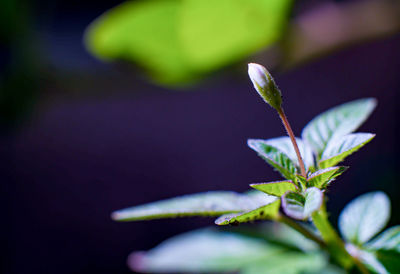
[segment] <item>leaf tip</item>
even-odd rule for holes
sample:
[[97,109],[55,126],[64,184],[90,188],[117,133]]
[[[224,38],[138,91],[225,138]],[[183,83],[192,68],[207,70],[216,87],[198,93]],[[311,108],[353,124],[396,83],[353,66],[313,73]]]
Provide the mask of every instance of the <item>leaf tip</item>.
[[258,140],[256,139],[248,139],[247,142],[247,144],[249,147],[254,149]]
[[119,211],[115,211],[113,212],[112,212],[110,216],[112,220],[117,221],[121,221],[122,217],[121,213]]
[[222,216],[220,217],[214,221],[215,224],[219,226],[228,225],[229,223],[229,218],[226,217],[226,216]]
[[137,251],[139,252],[134,252],[129,255],[127,261],[128,267],[133,271],[141,272],[145,272],[146,268],[144,261],[146,256],[145,255],[146,253],[142,251]]
[[370,104],[372,109],[373,109],[377,106],[378,102],[376,98],[372,97],[369,97],[364,99],[367,100]]
[[251,187],[257,189],[257,188],[260,184],[264,184],[262,183],[252,183],[248,185]]

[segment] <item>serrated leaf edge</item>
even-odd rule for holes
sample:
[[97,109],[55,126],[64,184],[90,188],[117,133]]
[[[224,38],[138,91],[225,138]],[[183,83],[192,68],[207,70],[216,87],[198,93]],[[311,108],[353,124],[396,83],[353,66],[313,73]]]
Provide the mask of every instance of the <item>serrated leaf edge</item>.
[[[326,173],[332,171],[333,169],[337,169],[338,171],[343,170],[339,175],[335,175],[337,174],[337,172],[333,173],[332,176],[329,177],[328,181],[323,183],[322,186],[318,186],[314,185],[309,187],[316,187],[322,189],[324,188],[334,180],[336,179],[336,177],[340,175],[347,170],[350,167],[346,166],[332,166],[334,167],[330,167],[323,169],[318,170],[310,175],[307,179],[308,182],[310,182],[310,180],[314,179],[319,176],[321,176]],[[333,177],[335,178],[332,178]]]
[[[254,145],[250,143],[256,141],[260,142],[261,141],[265,143],[266,141],[267,140],[259,139],[248,139],[247,141],[247,145],[252,149],[263,159],[268,162],[271,162],[272,167],[276,170],[285,178],[289,180],[294,180],[295,178],[295,174],[294,174],[286,168],[282,166],[269,157],[267,157],[263,155],[256,150]],[[283,152],[278,148],[275,146],[268,144],[264,144],[276,149],[280,153],[287,158],[294,167],[296,171],[298,173],[298,169],[296,165],[287,154]],[[291,176],[284,175],[284,173],[289,173],[287,174]],[[285,171],[286,172],[282,172],[281,169]]]
[[240,222],[236,220],[234,220],[234,218],[241,217],[245,216],[247,214],[251,214],[251,213],[270,206],[274,206],[276,203],[277,209],[277,213],[279,212],[279,208],[281,203],[281,199],[276,199],[276,200],[270,203],[253,210],[248,211],[240,213],[232,213],[223,215],[216,219],[214,223],[217,225],[237,225],[241,223],[249,222],[257,220],[271,220],[275,219],[272,217],[267,214],[263,214],[264,211],[259,211],[261,212],[256,215],[260,218],[253,219],[249,217],[245,222]]
[[[344,158],[339,161],[340,162],[335,163],[335,165],[345,160],[345,158],[346,158],[359,150],[359,149],[367,144],[375,138],[376,134],[371,133],[367,133],[365,134],[370,134],[371,137],[362,143],[356,146],[351,149],[335,155],[327,159],[322,159],[318,161],[317,165],[321,168],[325,165],[322,165],[326,162],[328,162],[332,159],[342,154],[346,153],[351,150],[353,151]],[[347,135],[357,134],[362,132],[358,132],[356,133],[352,133]],[[346,134],[345,136],[347,136]],[[326,168],[328,168],[327,166]]]

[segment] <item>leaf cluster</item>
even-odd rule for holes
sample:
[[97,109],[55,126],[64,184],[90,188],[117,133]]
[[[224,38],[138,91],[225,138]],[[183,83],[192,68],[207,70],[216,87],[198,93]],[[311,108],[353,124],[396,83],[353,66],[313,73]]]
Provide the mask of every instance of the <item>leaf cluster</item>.
[[[359,264],[359,269],[376,273],[400,273],[400,226],[395,226],[376,236],[386,225],[390,216],[390,200],[383,192],[374,192],[363,195],[348,204],[342,212],[339,219],[339,227],[344,243],[328,223],[324,208],[324,198],[327,188],[349,167],[337,165],[347,157],[371,141],[375,135],[370,133],[353,133],[368,117],[376,106],[375,99],[367,98],[350,102],[333,108],[319,115],[306,125],[302,132],[301,137],[296,139],[306,170],[306,177],[301,175],[299,162],[289,137],[280,137],[266,140],[254,139],[248,140],[248,146],[283,176],[286,180],[251,184],[252,190],[245,193],[238,193],[227,191],[215,191],[183,196],[116,211],[112,215],[113,219],[119,221],[131,221],[194,216],[219,217],[214,221],[218,225],[236,225],[257,220],[273,220],[278,222],[264,226],[260,229],[228,231],[199,230],[172,238],[147,252],[135,252],[129,259],[129,264],[135,271],[150,272],[226,272],[239,271],[245,273],[343,273],[340,267],[346,268],[348,264]],[[315,227],[297,221],[307,221],[312,219]],[[335,253],[342,253],[337,256],[338,260],[331,260]]]
[[289,137],[282,137],[266,140],[250,139],[247,144],[262,158],[279,172],[288,180],[278,182],[255,184],[249,186],[274,196],[281,197],[284,212],[293,219],[304,220],[310,217],[312,213],[321,207],[323,200],[323,193],[330,184],[348,168],[344,166],[336,166],[347,157],[358,150],[373,139],[376,135],[369,133],[353,133],[368,117],[376,106],[375,99],[367,98],[350,102],[331,109],[315,117],[303,130],[301,136],[296,141],[303,159],[307,174],[307,179],[300,175],[300,166],[293,146]]
[[355,101],[341,105],[317,116],[304,128],[301,139],[296,138],[307,169],[307,179],[299,174],[299,163],[289,137],[280,137],[267,140],[253,139],[248,140],[248,146],[282,175],[287,180],[274,182],[250,184],[250,186],[259,192],[254,191],[242,194],[223,191],[202,193],[193,195],[188,195],[140,206],[132,207],[114,212],[112,216],[114,220],[122,221],[145,220],[161,218],[196,216],[221,216],[214,222],[219,225],[237,224],[257,220],[278,218],[281,204],[286,215],[295,219],[304,220],[310,217],[312,213],[321,207],[325,189],[348,168],[336,165],[373,139],[375,135],[370,133],[351,133],[365,121],[376,105],[375,100],[369,98]]

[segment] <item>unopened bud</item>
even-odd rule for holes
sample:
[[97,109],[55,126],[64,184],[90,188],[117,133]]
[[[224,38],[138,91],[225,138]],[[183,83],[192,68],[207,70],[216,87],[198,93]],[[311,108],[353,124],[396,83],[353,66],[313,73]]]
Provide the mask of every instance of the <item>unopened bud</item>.
[[254,63],[248,63],[248,73],[251,80],[256,90],[259,94],[264,100],[264,101],[277,110],[280,110],[282,102],[281,93],[270,74],[264,66]]

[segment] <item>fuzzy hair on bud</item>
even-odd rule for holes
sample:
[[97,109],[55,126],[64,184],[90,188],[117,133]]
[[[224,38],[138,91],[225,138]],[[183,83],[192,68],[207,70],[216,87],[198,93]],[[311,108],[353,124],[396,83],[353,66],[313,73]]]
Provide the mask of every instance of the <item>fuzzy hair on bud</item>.
[[282,102],[281,93],[270,74],[264,66],[254,63],[248,63],[248,73],[251,80],[256,90],[266,103],[267,103],[278,111],[281,107]]

